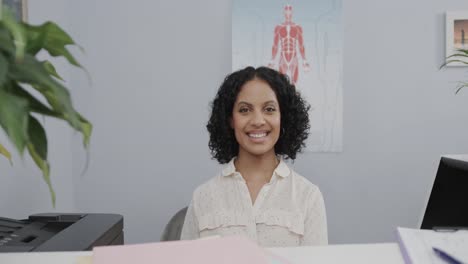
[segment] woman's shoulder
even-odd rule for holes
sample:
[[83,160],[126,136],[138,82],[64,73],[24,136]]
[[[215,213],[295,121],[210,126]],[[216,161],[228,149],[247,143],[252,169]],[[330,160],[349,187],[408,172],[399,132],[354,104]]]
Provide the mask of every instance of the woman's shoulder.
[[320,193],[320,190],[318,186],[305,177],[295,171],[291,169],[291,179],[293,183],[295,186],[294,187],[304,193],[311,193],[316,192]]
[[194,192],[194,196],[207,195],[213,196],[218,194],[224,190],[228,189],[231,187],[233,180],[237,177],[235,168],[234,164],[232,160],[222,168],[222,170],[213,177],[208,180],[197,187]]
[[208,195],[212,196],[215,193],[219,192],[220,190],[221,185],[222,177],[221,175],[216,175],[198,186],[195,190],[193,195],[195,196],[193,197],[200,197]]
[[295,186],[292,186],[296,188],[301,188],[305,189],[312,190],[318,189],[318,187],[305,177],[300,174],[293,169],[290,165],[282,159],[280,163],[275,171],[277,175],[281,176],[281,178],[286,179],[290,178],[288,179],[290,180],[285,182],[289,182]]

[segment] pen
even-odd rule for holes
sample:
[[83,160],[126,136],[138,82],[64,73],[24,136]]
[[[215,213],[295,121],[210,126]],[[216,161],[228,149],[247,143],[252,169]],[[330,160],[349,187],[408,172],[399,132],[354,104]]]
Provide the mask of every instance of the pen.
[[445,226],[437,226],[433,227],[433,230],[437,232],[455,232],[461,230],[468,230],[468,227],[464,226],[451,226],[453,227]]
[[456,259],[452,256],[450,255],[446,252],[438,248],[434,247],[433,248],[434,252],[442,259],[446,261],[447,263],[454,264],[463,264],[462,262]]

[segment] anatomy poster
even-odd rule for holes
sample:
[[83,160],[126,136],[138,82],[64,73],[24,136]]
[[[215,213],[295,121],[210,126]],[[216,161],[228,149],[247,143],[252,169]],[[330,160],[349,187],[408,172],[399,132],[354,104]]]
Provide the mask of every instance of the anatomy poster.
[[342,152],[343,123],[342,50],[343,39],[342,26],[342,0],[291,1],[259,0],[233,0],[232,31],[232,61],[233,71],[248,66],[266,66],[278,70],[287,75],[311,106],[309,114],[311,127],[306,149],[315,152]]

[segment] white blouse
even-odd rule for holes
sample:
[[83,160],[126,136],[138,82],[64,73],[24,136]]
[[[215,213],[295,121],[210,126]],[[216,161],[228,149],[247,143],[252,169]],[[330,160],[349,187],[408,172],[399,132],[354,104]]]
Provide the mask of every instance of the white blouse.
[[328,244],[326,215],[323,197],[318,187],[289,168],[282,159],[277,167],[269,183],[265,184],[260,191],[253,205],[246,183],[240,173],[236,171],[233,158],[218,176],[213,178],[196,189],[187,212],[181,235],[181,240],[217,235],[244,235],[264,247],[278,247],[312,245],[324,245]]

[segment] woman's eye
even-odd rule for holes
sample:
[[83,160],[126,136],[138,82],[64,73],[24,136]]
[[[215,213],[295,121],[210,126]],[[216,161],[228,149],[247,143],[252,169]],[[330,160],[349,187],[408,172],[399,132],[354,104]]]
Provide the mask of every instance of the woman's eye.
[[273,107],[268,107],[264,109],[266,110],[264,111],[269,112],[274,112],[277,110]]
[[244,113],[248,112],[248,108],[240,108],[239,111],[240,113]]

